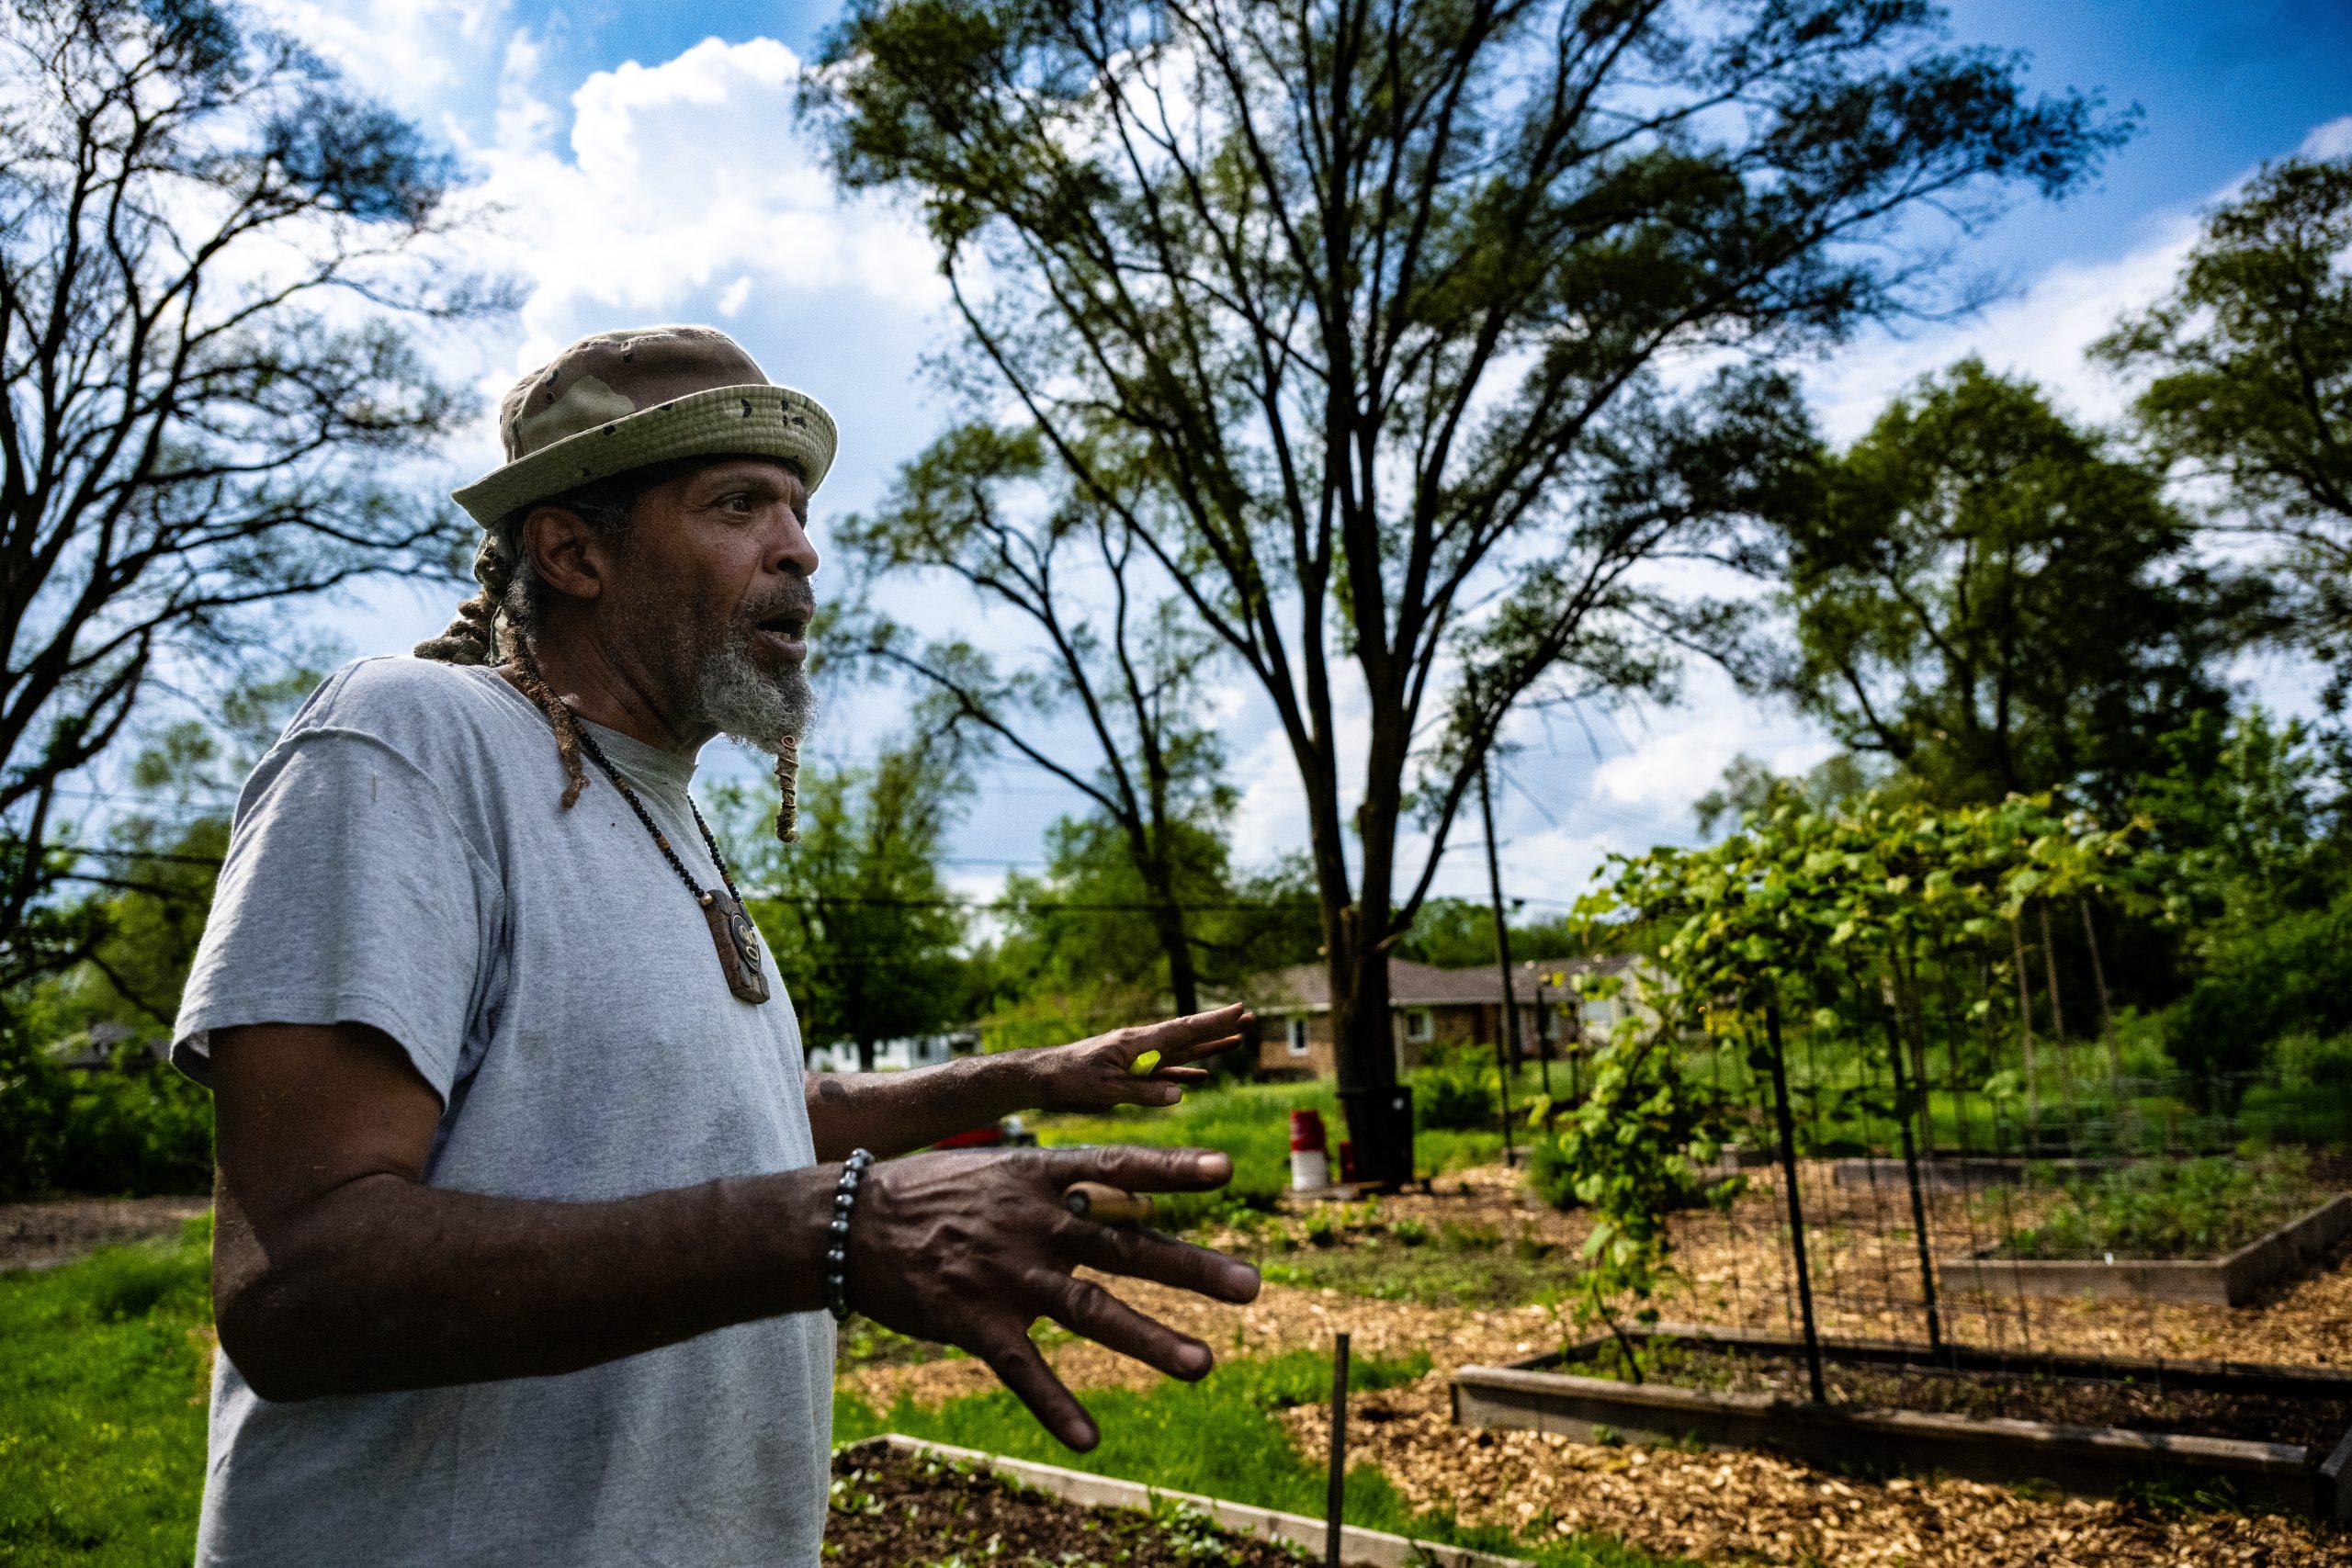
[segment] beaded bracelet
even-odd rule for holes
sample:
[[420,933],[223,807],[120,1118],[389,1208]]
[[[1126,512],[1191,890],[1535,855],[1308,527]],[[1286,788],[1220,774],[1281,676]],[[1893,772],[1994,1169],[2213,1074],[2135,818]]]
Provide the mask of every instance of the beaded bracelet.
[[829,1309],[837,1322],[845,1322],[852,1312],[846,1298],[845,1268],[850,1213],[864,1173],[876,1158],[872,1152],[861,1147],[853,1151],[845,1162],[835,1191],[833,1214],[830,1224],[824,1282]]

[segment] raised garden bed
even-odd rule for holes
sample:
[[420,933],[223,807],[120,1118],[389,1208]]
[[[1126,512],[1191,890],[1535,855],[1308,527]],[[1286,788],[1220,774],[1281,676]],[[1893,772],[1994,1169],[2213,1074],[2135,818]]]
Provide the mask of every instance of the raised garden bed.
[[2302,1270],[2326,1257],[2352,1230],[2352,1195],[2339,1195],[2218,1258],[2168,1259],[2122,1258],[2043,1258],[2002,1256],[2002,1245],[1983,1247],[1967,1257],[1942,1261],[1938,1270],[1945,1290],[2012,1292],[2042,1297],[2134,1298],[2232,1306],[2247,1305],[2269,1285]]
[[1611,1436],[1781,1450],[1819,1464],[1951,1473],[1996,1483],[2044,1482],[2072,1492],[2102,1495],[2186,1479],[2225,1487],[2241,1504],[2331,1519],[2352,1517],[2352,1373],[2218,1364],[2016,1356],[1877,1342],[1824,1344],[1827,1404],[1812,1402],[1801,1344],[1764,1334],[1674,1327],[1632,1336],[1645,1352],[1647,1382],[1624,1381],[1619,1349],[1605,1337],[1506,1368],[1462,1367],[1452,1382],[1456,1424],[1539,1429],[1592,1442]]
[[[1938,1154],[1918,1158],[1917,1167],[1922,1187],[1933,1190],[1976,1190],[1994,1186],[2020,1184],[2029,1179],[2066,1179],[2095,1176],[2120,1168],[2124,1161],[2108,1157],[2038,1159]],[[1908,1179],[1905,1162],[1897,1156],[1838,1156],[1827,1160],[1829,1184],[1836,1188],[1902,1190]]]
[[[1235,1568],[1296,1568],[1303,1560],[1322,1561],[1327,1526],[1320,1519],[1144,1485],[1138,1483],[889,1434],[843,1448],[834,1455],[832,1497],[825,1540],[827,1568],[901,1568],[905,1564],[960,1560],[1014,1565],[1117,1562],[1124,1568],[1200,1568],[1206,1562]],[[1371,1568],[1532,1568],[1521,1560],[1350,1526],[1342,1529],[1341,1561]]]

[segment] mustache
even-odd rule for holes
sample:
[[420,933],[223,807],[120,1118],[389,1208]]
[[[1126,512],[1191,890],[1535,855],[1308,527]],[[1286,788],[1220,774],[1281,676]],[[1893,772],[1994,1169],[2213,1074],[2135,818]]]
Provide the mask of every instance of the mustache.
[[800,630],[806,631],[815,614],[816,606],[813,592],[804,580],[793,579],[785,589],[745,604],[739,609],[737,619],[742,625],[762,626],[774,621],[787,619],[797,622]]

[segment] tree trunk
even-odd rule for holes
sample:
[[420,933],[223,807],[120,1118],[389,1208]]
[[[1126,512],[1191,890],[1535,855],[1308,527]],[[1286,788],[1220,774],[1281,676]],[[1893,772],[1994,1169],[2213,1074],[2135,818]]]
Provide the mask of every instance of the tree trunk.
[[876,1041],[862,1037],[855,1041],[859,1069],[863,1073],[872,1074],[876,1069]]
[[1169,889],[1154,886],[1151,919],[1166,960],[1174,1013],[1180,1017],[1200,1011],[1198,972],[1182,908]]

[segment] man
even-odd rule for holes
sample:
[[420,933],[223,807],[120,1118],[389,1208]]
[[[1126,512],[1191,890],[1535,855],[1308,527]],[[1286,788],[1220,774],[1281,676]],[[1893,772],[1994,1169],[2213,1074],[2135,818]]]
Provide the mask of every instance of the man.
[[698,748],[721,731],[789,760],[810,707],[802,665],[816,566],[804,513],[834,453],[832,420],[717,332],[674,327],[586,338],[514,389],[500,414],[507,462],[457,497],[483,525],[478,595],[421,658],[361,660],[326,682],[252,776],[176,1029],[175,1061],[216,1089],[220,1168],[213,1289],[220,1338],[200,1563],[814,1565],[826,1503],[833,1333],[826,1306],[971,1350],[1075,1448],[1097,1434],[1026,1337],[1042,1315],[1181,1378],[1204,1373],[1211,1352],[1071,1274],[1081,1265],[1246,1302],[1256,1272],[1212,1252],[1074,1217],[1063,1190],[1082,1179],[1136,1190],[1206,1190],[1230,1174],[1225,1156],[1191,1149],[935,1153],[864,1168],[859,1150],[901,1154],[1017,1109],[1173,1103],[1246,1021],[1236,1008],[1043,1052],[1007,1054],[889,1077],[803,1080],[797,1021],[686,790]]

